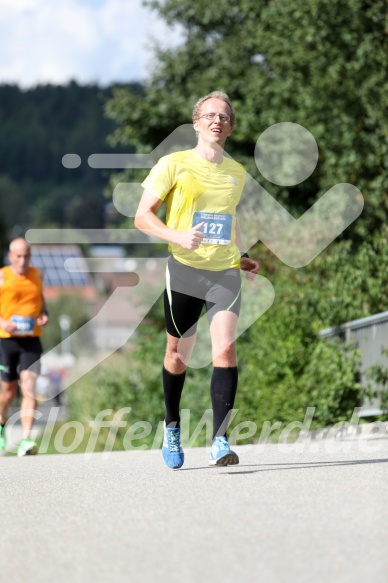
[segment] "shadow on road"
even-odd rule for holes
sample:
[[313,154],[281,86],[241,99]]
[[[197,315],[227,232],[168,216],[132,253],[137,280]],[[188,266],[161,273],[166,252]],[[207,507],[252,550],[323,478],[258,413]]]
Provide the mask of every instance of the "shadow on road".
[[[383,458],[381,459],[349,460],[338,461],[336,462],[331,461],[327,462],[312,462],[289,464],[291,463],[277,464],[240,464],[234,469],[230,466],[206,466],[181,468],[175,471],[181,472],[188,471],[208,470],[212,471],[229,470],[226,472],[222,472],[232,475],[248,474],[262,472],[278,471],[302,469],[313,469],[325,467],[335,467],[350,466],[381,463],[388,463],[388,458]],[[246,470],[239,470],[244,467],[253,467],[258,469]]]
[[[312,462],[292,464],[257,464],[260,466],[272,466],[270,467],[260,467],[259,469],[228,472],[228,474],[247,474],[260,472],[289,470],[302,469],[313,469],[325,467],[338,467],[382,463],[388,463],[388,458],[381,459],[357,460],[349,460],[334,462],[333,461],[327,462]],[[281,467],[272,467],[274,466],[283,466]]]

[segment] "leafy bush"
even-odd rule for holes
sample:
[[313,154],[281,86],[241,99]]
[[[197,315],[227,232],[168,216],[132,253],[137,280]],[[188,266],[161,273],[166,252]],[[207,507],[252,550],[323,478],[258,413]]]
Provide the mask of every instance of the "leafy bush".
[[[371,398],[378,398],[380,402],[381,413],[378,417],[379,420],[384,421],[388,421],[388,367],[384,361],[380,362],[373,365],[366,370],[365,375],[367,380],[372,381],[368,386]],[[383,356],[388,357],[388,348],[383,348],[381,352]]]

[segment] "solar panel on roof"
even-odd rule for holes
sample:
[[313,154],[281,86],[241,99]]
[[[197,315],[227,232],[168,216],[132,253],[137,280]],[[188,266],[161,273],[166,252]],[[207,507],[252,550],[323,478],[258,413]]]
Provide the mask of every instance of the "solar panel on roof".
[[[44,282],[45,286],[62,287],[68,287],[70,286],[79,287],[92,285],[87,271],[87,266],[81,250],[78,246],[44,246],[34,245],[32,249],[31,266],[37,267],[43,270],[44,274]],[[76,272],[70,272],[65,269],[65,261],[70,258],[76,259],[76,263],[79,267],[80,271]]]

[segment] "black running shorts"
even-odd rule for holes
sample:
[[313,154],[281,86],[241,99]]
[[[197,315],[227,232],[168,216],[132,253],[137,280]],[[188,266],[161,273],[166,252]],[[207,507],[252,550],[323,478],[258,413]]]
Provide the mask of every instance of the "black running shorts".
[[192,268],[177,261],[174,257],[170,256],[166,269],[166,288],[164,294],[164,308],[167,332],[174,337],[191,336],[196,332],[196,325],[200,317],[203,307],[205,307],[209,322],[218,311],[230,311],[239,316],[241,301],[241,279],[240,270],[235,268],[219,271],[212,271]]
[[0,338],[0,353],[1,379],[6,382],[12,382],[18,378],[20,371],[29,369],[38,374],[40,373],[40,357],[42,353],[42,347],[39,337],[26,337],[20,338],[10,337],[10,338]]

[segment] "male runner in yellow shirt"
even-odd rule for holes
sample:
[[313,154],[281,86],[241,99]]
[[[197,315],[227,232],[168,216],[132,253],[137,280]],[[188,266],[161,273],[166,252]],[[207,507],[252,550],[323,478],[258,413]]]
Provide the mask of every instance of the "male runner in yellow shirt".
[[48,317],[43,296],[42,274],[35,268],[29,266],[31,255],[30,245],[22,238],[18,238],[11,242],[8,255],[11,265],[0,269],[0,357],[1,373],[0,414],[0,450],[4,450],[6,445],[5,430],[8,408],[16,396],[19,376],[22,396],[21,409],[22,439],[18,448],[18,456],[35,454],[38,450],[35,443],[30,436],[34,420],[34,412],[36,408],[35,388],[37,377],[40,371],[40,358],[42,351],[40,337],[42,333],[41,326],[47,325]]
[[[244,186],[246,172],[241,165],[224,156],[224,145],[234,126],[235,116],[233,107],[227,95],[217,91],[201,98],[193,108],[193,125],[199,139],[194,149],[171,154],[160,159],[143,183],[144,190],[135,219],[136,227],[148,234],[169,242],[170,255],[166,271],[165,312],[167,335],[167,346],[163,369],[163,382],[166,411],[164,439],[162,450],[164,461],[169,468],[180,468],[185,460],[180,441],[180,401],[185,378],[187,360],[195,341],[196,326],[204,305],[209,319],[212,348],[213,370],[210,389],[213,412],[213,443],[210,455],[210,464],[223,466],[240,463],[237,454],[231,450],[226,436],[226,432],[237,389],[238,376],[235,341],[241,298],[241,268],[251,278],[258,272],[259,264],[243,252],[239,228],[236,218],[236,209]],[[164,200],[166,204],[166,225],[157,217],[156,213]]]

